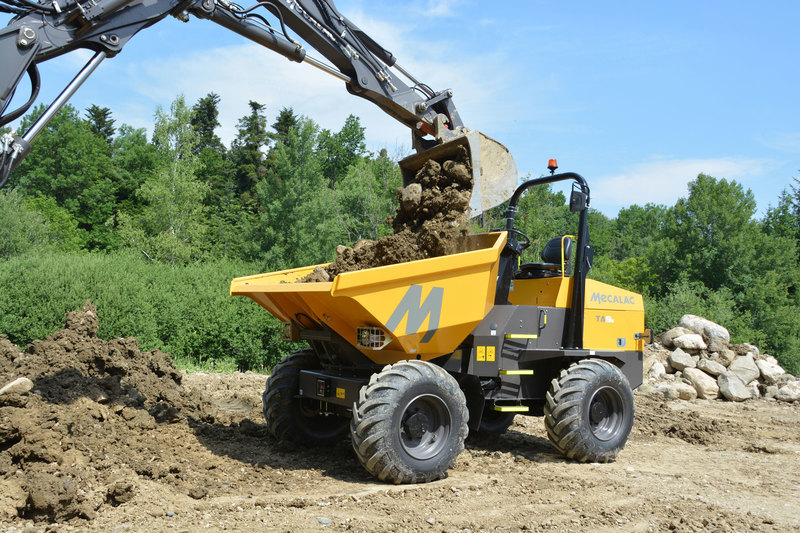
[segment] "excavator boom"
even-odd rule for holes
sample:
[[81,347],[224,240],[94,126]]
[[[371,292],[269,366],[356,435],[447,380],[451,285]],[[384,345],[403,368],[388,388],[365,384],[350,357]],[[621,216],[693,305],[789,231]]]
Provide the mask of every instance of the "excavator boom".
[[[342,80],[350,93],[370,101],[412,130],[412,144],[418,153],[399,163],[406,177],[420,167],[419,160],[448,156],[459,146],[464,146],[470,155],[475,183],[471,205],[473,215],[507,200],[517,185],[516,167],[507,149],[498,142],[465,127],[452,100],[453,90],[434,91],[405,70],[393,55],[340,13],[330,0],[259,0],[247,9],[227,0],[54,0],[41,4],[35,0],[0,0],[0,10],[16,15],[0,33],[0,113],[0,127],[18,118],[34,103],[39,87],[38,63],[80,48],[94,51],[95,55],[39,120],[23,136],[4,135],[0,144],[0,187],[30,149],[32,140],[104,58],[115,56],[136,33],[170,15],[187,22],[191,15],[217,23],[295,62],[306,62]],[[26,73],[30,76],[32,91],[27,102],[15,110],[7,110],[17,87]],[[321,54],[325,60],[309,57],[303,42]]]

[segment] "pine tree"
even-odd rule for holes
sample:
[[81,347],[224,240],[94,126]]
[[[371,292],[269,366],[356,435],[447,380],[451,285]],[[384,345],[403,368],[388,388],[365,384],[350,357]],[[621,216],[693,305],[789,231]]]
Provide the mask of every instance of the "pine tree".
[[115,120],[111,116],[111,110],[106,107],[100,107],[94,104],[86,109],[87,121],[91,130],[95,134],[106,141],[110,148],[116,131],[114,127]]

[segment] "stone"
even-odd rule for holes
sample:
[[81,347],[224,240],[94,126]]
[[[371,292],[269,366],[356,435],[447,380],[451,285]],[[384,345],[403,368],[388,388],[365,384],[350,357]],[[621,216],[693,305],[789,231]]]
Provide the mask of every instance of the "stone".
[[28,377],[20,377],[0,388],[0,396],[7,394],[26,394],[33,388],[34,384]]
[[750,383],[747,387],[748,387],[751,393],[751,398],[756,399],[760,398],[761,394],[759,384],[757,380],[754,380],[754,381]]
[[759,348],[756,346],[749,343],[743,343],[741,346],[748,352],[753,354],[755,356],[753,357],[758,357],[760,353]]
[[704,350],[708,348],[701,335],[693,333],[688,334],[682,335],[673,339],[673,343],[676,348],[680,348],[684,350],[695,351]]
[[755,361],[755,363],[760,372],[762,379],[768,384],[775,384],[780,377],[785,374],[785,370],[778,365],[770,362],[766,359],[762,359]]
[[655,361],[651,366],[647,373],[647,377],[652,380],[657,381],[662,375],[666,374],[666,370],[663,364],[659,361]]
[[679,398],[680,396],[679,392],[675,386],[675,383],[667,382],[663,382],[656,385],[650,394],[656,396],[662,397],[666,399],[674,400]]
[[728,371],[721,374],[716,378],[719,386],[719,392],[728,400],[738,402],[748,400],[752,398],[751,390],[746,386],[736,373],[732,371]]
[[726,343],[730,343],[730,335],[727,329],[709,320],[695,315],[687,314],[682,317],[679,322],[679,326],[689,329],[700,335],[709,342],[714,339],[719,339]]
[[676,327],[669,330],[662,335],[661,340],[662,344],[670,348],[674,348],[673,340],[678,337],[687,334],[694,333],[690,330],[682,327]]
[[690,355],[680,348],[677,348],[667,357],[671,367],[676,370],[682,370],[685,368],[692,368],[696,367],[696,364]]
[[717,336],[709,341],[708,346],[708,350],[711,352],[719,352],[728,347],[728,343]]
[[788,402],[795,402],[800,401],[800,382],[796,381],[793,381],[779,388],[775,396],[776,399],[781,401]]
[[696,367],[709,374],[713,376],[718,376],[726,371],[726,368],[722,364],[707,358],[701,358]]
[[736,374],[744,384],[748,384],[760,376],[760,372],[753,358],[752,352],[746,355],[737,357],[729,366],[728,370]]
[[679,398],[685,400],[691,401],[697,398],[698,394],[696,390],[693,386],[682,381],[675,383],[674,388],[677,393]]
[[331,525],[332,521],[332,520],[326,517],[318,517],[317,520],[320,525],[325,526]]
[[779,388],[775,385],[768,385],[765,390],[764,395],[763,393],[764,398],[770,399],[775,397],[777,395]]
[[730,365],[736,357],[736,353],[732,350],[727,348],[718,352],[716,360],[721,364],[726,367]]
[[778,365],[779,366],[778,360],[774,357],[772,355],[768,355],[764,354],[763,359],[767,362],[774,365]]
[[697,392],[698,397],[704,399],[714,399],[718,397],[719,393],[719,386],[716,379],[713,378],[701,370],[694,368],[686,368],[683,372],[685,378],[688,379]]
[[[25,508],[28,495],[15,480],[8,479],[0,479],[0,520],[13,520],[18,518],[18,516]],[[15,529],[12,528],[4,531],[12,531]]]

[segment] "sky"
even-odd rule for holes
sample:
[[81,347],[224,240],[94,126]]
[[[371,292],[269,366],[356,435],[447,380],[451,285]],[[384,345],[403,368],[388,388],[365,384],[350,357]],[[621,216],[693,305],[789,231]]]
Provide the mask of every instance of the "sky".
[[[586,178],[592,190],[592,206],[612,218],[627,205],[652,203],[670,205],[687,194],[687,184],[700,173],[737,182],[754,193],[760,216],[800,174],[800,30],[800,2],[777,0],[762,2],[728,0],[651,2],[423,0],[335,0],[340,11],[396,56],[401,66],[436,90],[453,89],[453,100],[466,126],[491,136],[510,148],[522,178],[543,175],[549,158],[557,158],[561,171],[576,171]],[[213,91],[221,96],[219,135],[228,145],[235,135],[237,119],[247,114],[250,99],[265,105],[269,123],[286,106],[335,132],[350,113],[359,117],[365,127],[369,150],[385,148],[396,158],[411,154],[410,131],[369,102],[348,94],[342,82],[306,64],[293,63],[209,21],[193,18],[186,24],[169,17],[135,36],[115,58],[106,59],[70,101],[80,110],[94,104],[111,109],[118,124],[150,128],[157,105],[165,107],[180,93],[191,103]],[[50,103],[92,54],[80,50],[41,64],[42,88],[38,101]],[[27,99],[28,85],[24,80],[11,107]],[[322,59],[312,48],[308,55]]]

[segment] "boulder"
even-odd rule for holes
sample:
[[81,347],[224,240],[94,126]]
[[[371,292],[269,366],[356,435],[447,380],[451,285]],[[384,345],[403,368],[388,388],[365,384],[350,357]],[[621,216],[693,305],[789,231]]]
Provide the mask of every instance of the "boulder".
[[743,343],[740,345],[745,351],[746,349],[745,353],[752,353],[755,357],[759,357],[760,353],[759,348],[756,346],[749,343]]
[[26,394],[33,388],[34,384],[28,377],[20,377],[0,388],[0,396],[7,394]]
[[728,371],[721,374],[717,377],[717,382],[719,386],[719,392],[728,400],[738,402],[748,400],[752,398],[751,390],[744,384],[737,374],[731,371]]
[[772,355],[768,355],[764,354],[763,359],[767,362],[774,365],[779,365],[778,360],[774,357]]
[[694,315],[687,314],[682,317],[679,322],[679,326],[689,329],[696,333],[701,335],[710,342],[714,339],[719,339],[726,343],[730,343],[730,335],[727,329],[707,319]]
[[676,348],[668,357],[668,360],[672,368],[679,371],[685,368],[692,368],[696,367],[696,364],[692,357],[680,348]]
[[659,361],[655,361],[651,366],[647,373],[647,377],[652,380],[656,381],[662,376],[667,373],[664,365]]
[[674,384],[674,389],[677,393],[679,398],[685,400],[692,400],[696,399],[698,395],[696,390],[693,386],[681,381]]
[[776,385],[769,385],[768,387],[767,385],[764,393],[763,396],[768,399],[775,398],[779,389]]
[[650,394],[657,396],[662,397],[666,399],[678,399],[680,396],[678,391],[674,383],[668,383],[664,382],[656,385]]
[[730,365],[736,357],[736,353],[730,349],[726,348],[719,351],[716,360],[721,364],[726,367]]
[[761,376],[767,384],[775,384],[780,377],[785,374],[785,370],[778,365],[770,362],[766,359],[761,359],[754,362],[760,372]]
[[662,335],[661,340],[662,344],[670,348],[674,348],[673,340],[678,337],[684,335],[694,333],[690,330],[682,327],[676,327],[669,330]]
[[719,352],[728,347],[728,343],[719,337],[715,337],[709,341],[708,346],[708,352]]
[[744,384],[748,384],[760,376],[760,372],[753,358],[752,352],[746,355],[737,357],[729,366],[728,370],[736,374]]
[[776,399],[781,401],[788,402],[796,402],[800,401],[800,382],[796,381],[793,381],[779,388],[775,396]]
[[718,397],[719,393],[719,386],[716,379],[713,378],[701,370],[694,368],[686,368],[683,372],[685,378],[688,379],[697,392],[698,397],[704,399],[714,399]]
[[747,386],[751,393],[751,398],[756,399],[760,398],[761,394],[759,383],[757,380],[755,380],[748,385]]
[[718,376],[726,371],[726,368],[720,363],[710,359],[705,358],[701,358],[696,367],[713,376]]
[[684,350],[695,351],[704,350],[708,348],[701,335],[693,333],[689,333],[680,336],[673,339],[673,344],[676,348],[680,348]]

